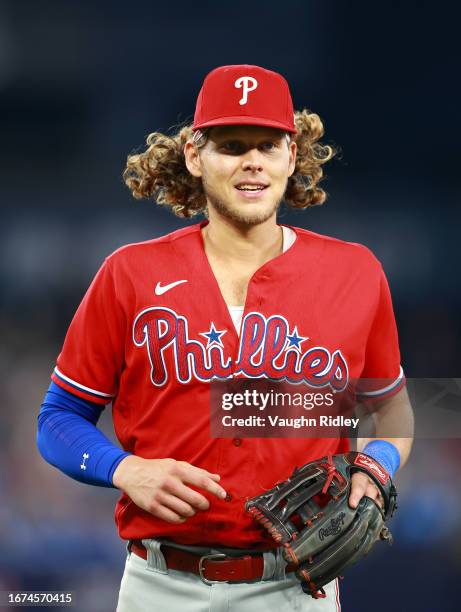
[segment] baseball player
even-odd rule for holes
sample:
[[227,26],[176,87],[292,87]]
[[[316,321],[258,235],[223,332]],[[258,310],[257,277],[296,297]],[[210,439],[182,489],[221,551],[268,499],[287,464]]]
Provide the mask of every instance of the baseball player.
[[[411,438],[385,438],[386,424],[397,418],[411,424],[412,414],[406,392],[389,289],[381,265],[366,247],[276,223],[281,200],[298,209],[324,202],[326,194],[319,186],[323,164],[334,156],[333,148],[319,142],[324,130],[319,116],[306,110],[294,113],[288,84],[281,75],[257,66],[239,65],[218,67],[206,76],[197,100],[194,122],[171,137],[156,132],[148,137],[146,152],[129,156],[124,178],[135,198],[153,198],[182,218],[204,213],[205,220],[162,237],[121,248],[106,258],[82,301],[69,328],[38,419],[38,447],[46,460],[70,476],[84,483],[121,489],[115,517],[120,536],[127,542],[127,558],[118,601],[118,612],[148,611],[293,610],[327,611],[340,610],[337,580],[326,584],[323,598],[308,598],[274,543],[244,511],[245,500],[287,477],[298,464],[350,450],[349,439],[212,438],[210,434],[210,385],[212,380],[272,378],[275,368],[282,379],[331,385],[336,378],[376,380],[361,395],[375,402],[376,439],[359,439],[358,447],[393,476],[409,457]],[[363,472],[353,474],[349,504],[354,509],[364,495],[381,503],[378,487]],[[102,411],[110,403],[120,448],[112,444],[96,426]]]

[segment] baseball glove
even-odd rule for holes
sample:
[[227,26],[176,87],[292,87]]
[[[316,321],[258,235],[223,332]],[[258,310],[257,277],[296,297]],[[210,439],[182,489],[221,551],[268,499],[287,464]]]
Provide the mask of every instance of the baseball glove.
[[[396,490],[389,475],[380,464],[366,454],[355,452],[350,453],[325,457],[296,469],[286,481],[280,482],[272,489],[247,501],[245,506],[248,513],[263,525],[278,544],[283,546],[283,555],[286,561],[297,566],[296,573],[304,591],[316,599],[325,597],[323,586],[342,574],[343,570],[367,554],[378,539],[392,543],[392,536],[383,522],[391,517],[396,507]],[[354,510],[348,504],[351,485],[351,475],[357,471],[364,472],[373,480],[381,493],[384,503],[384,510],[370,497],[363,497]]]

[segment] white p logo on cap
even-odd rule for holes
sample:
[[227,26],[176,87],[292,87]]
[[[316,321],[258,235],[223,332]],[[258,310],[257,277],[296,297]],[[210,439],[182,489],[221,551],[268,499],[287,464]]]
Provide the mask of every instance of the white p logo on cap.
[[258,83],[256,79],[250,76],[242,76],[235,81],[234,86],[239,89],[243,88],[242,97],[239,102],[240,105],[245,105],[248,100],[248,93],[256,89],[258,85]]

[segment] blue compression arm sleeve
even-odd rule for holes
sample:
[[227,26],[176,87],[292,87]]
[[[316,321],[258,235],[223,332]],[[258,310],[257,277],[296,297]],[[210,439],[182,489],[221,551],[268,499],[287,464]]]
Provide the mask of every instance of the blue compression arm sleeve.
[[84,483],[107,487],[113,487],[112,477],[115,470],[122,459],[130,454],[115,446],[96,426],[104,407],[88,401],[68,392],[52,382],[42,404],[38,419],[37,445],[42,456],[46,461],[74,479]]
[[377,439],[368,443],[364,448],[362,452],[368,455],[380,463],[387,471],[392,478],[393,478],[400,465],[400,453],[394,444],[384,440]]

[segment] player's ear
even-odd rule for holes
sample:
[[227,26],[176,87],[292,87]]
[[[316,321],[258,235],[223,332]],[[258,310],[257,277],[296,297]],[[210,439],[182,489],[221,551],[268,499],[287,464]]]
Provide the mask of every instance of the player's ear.
[[201,164],[201,160],[198,149],[191,140],[188,140],[184,147],[184,154],[186,166],[189,171],[193,176],[198,178],[202,176]]
[[289,152],[290,158],[289,156],[288,176],[292,175],[295,169],[296,160],[297,148],[296,142],[293,140],[289,142]]

